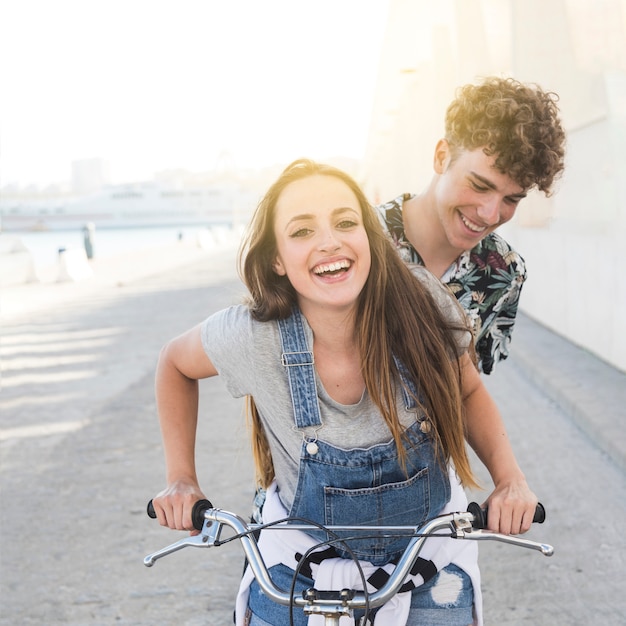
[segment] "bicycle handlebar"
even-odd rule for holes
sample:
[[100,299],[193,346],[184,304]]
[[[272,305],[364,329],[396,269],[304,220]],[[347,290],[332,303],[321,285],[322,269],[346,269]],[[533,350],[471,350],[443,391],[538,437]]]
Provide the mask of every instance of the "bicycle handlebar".
[[[214,507],[208,499],[200,499],[194,505],[192,511],[192,521],[193,525],[196,530],[202,530],[205,518],[205,511]],[[482,508],[476,502],[472,502],[468,505],[467,511],[473,515],[472,526],[475,529],[485,529],[487,525],[488,511],[488,507]],[[538,503],[534,515],[532,523],[544,523],[546,516],[545,508],[542,503]],[[156,514],[152,500],[149,500],[147,507],[147,515],[155,520]]]
[[[236,514],[214,508],[208,500],[200,500],[194,504],[192,515],[195,527],[201,530],[200,534],[183,539],[146,557],[143,563],[150,568],[158,559],[184,547],[213,547],[224,543],[220,538],[222,528],[227,525],[236,533],[234,537],[240,540],[250,567],[261,589],[272,601],[285,606],[300,606],[308,614],[323,611],[333,615],[344,614],[355,609],[374,608],[383,605],[395,595],[409,574],[427,538],[434,535],[457,539],[494,540],[541,551],[546,557],[554,553],[552,546],[531,541],[512,535],[504,535],[480,529],[479,524],[484,523],[487,513],[476,503],[469,504],[468,511],[445,514],[428,521],[419,528],[406,526],[398,527],[370,526],[328,526],[329,531],[341,530],[402,532],[411,534],[411,539],[383,587],[372,593],[360,591],[334,592],[328,597],[313,593],[295,596],[276,587],[260,552],[253,533],[264,526],[256,524],[249,524]],[[320,530],[316,525],[298,525],[281,522],[271,528],[279,530]],[[536,521],[540,523],[545,520],[545,508],[537,506]],[[150,517],[157,517],[151,500],[146,509]],[[439,534],[447,528],[450,534]]]

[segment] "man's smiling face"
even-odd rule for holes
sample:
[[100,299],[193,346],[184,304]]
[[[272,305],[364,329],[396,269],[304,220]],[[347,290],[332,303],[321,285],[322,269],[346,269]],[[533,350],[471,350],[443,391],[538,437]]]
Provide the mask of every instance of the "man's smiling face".
[[436,212],[451,247],[461,253],[476,246],[482,239],[501,225],[513,218],[518,204],[526,195],[526,190],[521,187],[508,176],[494,167],[495,156],[487,156],[481,148],[470,150],[460,150],[454,159],[451,154],[450,149],[444,141],[442,149],[436,156],[435,168],[439,176],[436,189]]

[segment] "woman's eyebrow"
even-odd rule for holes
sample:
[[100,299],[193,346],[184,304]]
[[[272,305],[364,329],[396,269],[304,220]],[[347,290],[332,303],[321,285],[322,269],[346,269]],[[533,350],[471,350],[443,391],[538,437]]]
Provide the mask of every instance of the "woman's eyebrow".
[[302,214],[294,216],[285,224],[288,226],[292,223],[298,221],[314,219],[315,216],[312,214]]
[[[315,214],[309,213],[305,213],[303,214],[295,215],[287,222],[286,226],[288,226],[294,222],[306,220],[311,220],[317,217]],[[358,215],[357,210],[352,207],[339,207],[332,210],[331,215],[334,216],[339,215],[346,212],[350,212]]]
[[359,213],[355,208],[351,207],[347,206],[349,207],[339,207],[333,210],[332,213],[333,216],[340,214],[349,212],[358,215]]

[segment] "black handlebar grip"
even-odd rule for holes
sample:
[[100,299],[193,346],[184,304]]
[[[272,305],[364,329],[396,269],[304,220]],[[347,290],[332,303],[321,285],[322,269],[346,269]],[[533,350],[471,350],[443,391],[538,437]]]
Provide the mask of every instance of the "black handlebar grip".
[[[208,499],[200,499],[194,505],[192,511],[192,521],[193,525],[196,530],[202,530],[204,522],[204,515],[207,509],[214,507]],[[154,508],[152,500],[149,500],[147,507],[147,515],[154,520],[157,517]]]
[[[474,520],[472,523],[473,528],[478,529],[484,529],[487,525],[488,508],[483,509],[475,502],[471,502],[466,509],[474,516]],[[540,503],[538,502],[533,519],[533,523],[544,523],[546,516],[545,507]]]
[[543,523],[546,518],[546,512],[544,507],[542,503],[538,502],[533,519],[533,523]]
[[193,507],[192,512],[192,521],[193,525],[196,530],[202,530],[205,520],[204,515],[207,509],[213,508],[212,503],[206,499],[201,499],[196,502]]

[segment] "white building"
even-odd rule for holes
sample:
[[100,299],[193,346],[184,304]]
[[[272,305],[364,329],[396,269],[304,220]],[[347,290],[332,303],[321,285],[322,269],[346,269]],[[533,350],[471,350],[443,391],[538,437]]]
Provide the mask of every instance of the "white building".
[[565,175],[550,200],[535,192],[519,206],[516,218],[501,231],[526,259],[529,275],[521,300],[522,310],[548,327],[621,369],[626,371],[626,279],[622,273],[619,254],[626,232],[626,0],[437,0],[390,0],[390,14],[382,55],[368,147],[361,179],[372,201],[388,200],[404,192],[420,192],[432,177],[432,160],[435,143],[443,134],[444,113],[458,86],[495,73],[539,84],[545,89],[559,94],[562,116],[568,135]]

